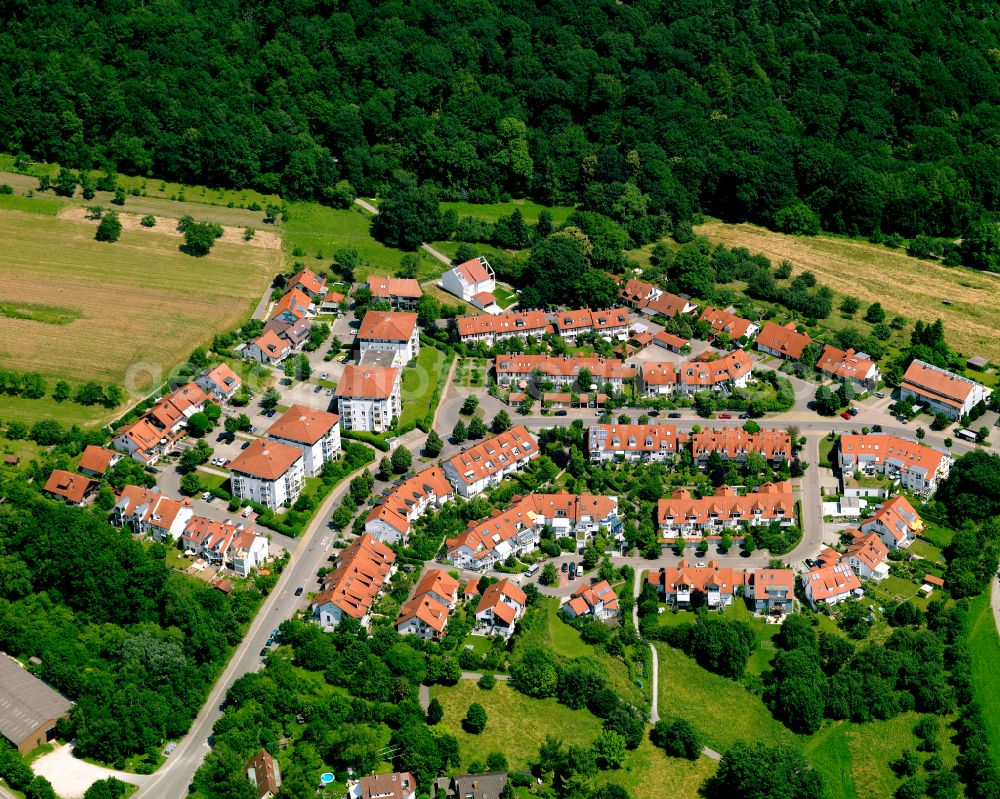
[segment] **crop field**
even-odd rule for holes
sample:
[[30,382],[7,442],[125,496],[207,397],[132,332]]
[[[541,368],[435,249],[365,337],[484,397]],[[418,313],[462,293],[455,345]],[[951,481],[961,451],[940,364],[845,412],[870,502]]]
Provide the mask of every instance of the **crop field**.
[[[68,218],[55,218],[0,209],[0,226],[5,234],[0,245],[0,361],[10,368],[78,382],[90,379],[119,383],[132,392],[149,387],[215,333],[235,326],[245,319],[280,266],[280,251],[276,246],[220,240],[206,258],[194,258],[179,252],[177,234],[143,229],[126,224],[120,240],[112,245],[94,241],[95,223]],[[0,417],[9,414],[14,407],[0,399]],[[48,400],[21,400],[20,410]]]
[[797,237],[774,232],[749,224],[729,224],[713,221],[694,228],[696,233],[731,247],[742,246],[754,253],[763,253],[776,265],[786,259],[792,263],[794,275],[809,270],[823,283],[839,294],[857,297],[864,304],[879,300],[890,315],[900,314],[911,320],[944,321],[948,343],[967,355],[982,354],[994,360],[1000,359],[1000,340],[995,336],[1000,322],[1000,276],[961,268],[950,268],[937,263],[913,258],[902,252],[860,241],[821,236]]

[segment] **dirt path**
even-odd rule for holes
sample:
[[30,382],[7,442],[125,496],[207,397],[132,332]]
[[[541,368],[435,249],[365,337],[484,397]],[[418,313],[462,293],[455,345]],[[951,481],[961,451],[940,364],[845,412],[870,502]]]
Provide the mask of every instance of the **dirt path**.
[[[421,248],[426,252],[447,266],[452,266],[452,260],[444,254],[425,243],[421,243]],[[354,203],[369,213],[375,215],[379,213],[378,209],[370,203],[360,198],[355,198]]]
[[[250,241],[245,240],[243,227],[222,226],[223,234],[219,241],[226,243],[241,245],[270,250],[278,250],[281,246],[281,238],[273,232],[258,230]],[[176,228],[177,218],[155,216],[156,222],[155,226],[148,228],[141,225],[141,215],[118,211],[123,230],[159,233],[181,238],[182,234]],[[98,223],[87,218],[87,211],[84,207],[70,206],[60,210],[58,218],[76,221]]]

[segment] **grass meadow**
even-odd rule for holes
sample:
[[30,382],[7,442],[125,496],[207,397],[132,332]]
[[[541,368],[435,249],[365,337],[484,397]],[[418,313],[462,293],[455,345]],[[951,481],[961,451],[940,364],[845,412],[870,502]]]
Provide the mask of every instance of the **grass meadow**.
[[[38,371],[50,378],[79,382],[90,379],[121,384],[128,390],[143,390],[158,381],[197,346],[245,320],[280,265],[280,251],[219,241],[208,256],[199,259],[180,253],[178,236],[152,231],[124,230],[118,243],[110,244],[94,241],[94,223],[0,209],[0,227],[6,232],[0,244],[0,361],[18,371]],[[24,419],[55,414],[65,421],[77,421],[72,403],[0,398],[0,417],[15,415]],[[80,409],[83,417],[102,414],[101,409]]]

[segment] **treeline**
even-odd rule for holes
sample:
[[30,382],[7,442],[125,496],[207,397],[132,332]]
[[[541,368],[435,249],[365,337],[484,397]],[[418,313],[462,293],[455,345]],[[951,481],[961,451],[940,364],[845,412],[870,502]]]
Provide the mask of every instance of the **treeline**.
[[159,543],[145,547],[87,510],[62,506],[43,499],[22,479],[11,478],[1,486],[6,511],[0,515],[0,534],[4,542],[0,588],[0,648],[21,659],[40,658],[37,675],[76,702],[67,720],[57,723],[59,737],[74,740],[78,754],[121,766],[129,756],[143,755],[139,768],[154,768],[165,740],[184,734],[262,597],[256,590],[238,589],[228,597],[204,583],[170,573],[165,563],[166,548]]
[[230,7],[214,0],[195,9],[126,2],[111,15],[86,4],[68,9],[54,2],[16,4],[0,26],[0,148],[79,168],[109,166],[126,172],[340,202],[345,179],[361,197],[381,193],[400,170],[444,189],[450,197],[480,202],[529,195],[546,204],[579,203],[586,209],[609,209],[631,227],[675,226],[699,210],[729,219],[747,218],[806,233],[821,227],[844,233],[955,236],[998,206],[1000,158],[995,151],[1000,82],[991,53],[1000,46],[991,2],[923,0],[912,7],[834,2],[737,4],[719,1],[649,0],[621,5],[607,0],[537,6],[507,0],[486,10],[467,2],[351,5],[343,10],[315,1],[288,6],[260,0],[235,17]]
[[[56,402],[72,401],[85,406],[100,405],[109,408],[116,408],[124,399],[124,392],[121,387],[115,384],[103,385],[95,381],[87,381],[74,389],[67,381],[58,380],[53,387],[51,396]],[[0,393],[30,399],[41,399],[48,395],[49,389],[48,381],[40,373],[34,372],[24,373],[9,369],[0,368]]]

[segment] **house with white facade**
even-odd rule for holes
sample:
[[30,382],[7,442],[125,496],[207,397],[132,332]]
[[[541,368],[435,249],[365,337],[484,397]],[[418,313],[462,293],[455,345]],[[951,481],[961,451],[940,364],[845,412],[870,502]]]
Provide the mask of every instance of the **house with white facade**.
[[[498,384],[505,387],[518,386],[522,388],[537,382],[549,382],[557,386],[569,387],[576,384],[581,391],[591,391],[595,385],[600,389],[609,384],[613,392],[621,392],[624,388],[624,380],[634,378],[637,370],[634,366],[626,366],[622,360],[612,358],[514,354],[498,356],[495,360],[495,373]],[[591,386],[579,386],[579,379],[584,369],[591,374]]]
[[725,333],[732,343],[742,345],[749,342],[760,331],[760,326],[756,323],[736,315],[734,306],[729,306],[724,309],[719,309],[712,306],[706,306],[699,319],[706,322],[712,330],[715,337]]
[[859,392],[874,390],[882,376],[876,364],[867,354],[857,352],[853,349],[843,350],[826,344],[816,364],[817,370],[826,375],[840,381],[849,383]]
[[748,354],[740,348],[720,357],[702,356],[682,363],[645,361],[640,366],[636,387],[639,394],[649,397],[665,397],[677,393],[692,395],[702,391],[725,393],[747,386],[752,376],[752,362]]
[[320,299],[327,294],[327,280],[308,268],[303,268],[290,279],[285,287],[289,290],[296,290],[305,294],[312,300]]
[[414,596],[429,595],[451,611],[458,605],[460,582],[442,569],[432,567],[424,572],[414,592]]
[[267,429],[266,435],[269,439],[301,449],[304,455],[303,468],[307,477],[315,476],[319,473],[324,463],[336,459],[340,453],[341,441],[339,421],[340,417],[335,414],[301,405],[293,405]]
[[950,455],[917,442],[882,433],[860,434],[845,434],[841,436],[839,446],[839,463],[842,475],[851,475],[857,472],[868,475],[885,474],[895,480],[899,480],[901,486],[922,496],[930,496],[948,475],[953,462]]
[[587,309],[560,311],[555,315],[554,322],[556,332],[572,344],[580,334],[595,333],[604,339],[624,341],[628,338],[630,322],[629,311],[624,308],[613,308],[605,310],[596,310]]
[[352,617],[366,627],[370,621],[372,607],[385,588],[395,571],[396,554],[387,546],[365,532],[337,555],[333,570],[324,577],[321,591],[309,605],[315,618],[323,628],[335,628],[344,617]]
[[252,569],[257,568],[265,562],[269,553],[269,543],[267,537],[254,533],[254,528],[231,520],[217,521],[200,516],[194,516],[187,522],[181,537],[185,550],[204,559],[210,564],[232,569],[238,576],[245,577],[249,575]]
[[368,311],[361,324],[357,339],[360,348],[359,356],[362,360],[368,351],[388,352],[393,354],[393,366],[404,366],[418,356],[420,346],[419,339],[418,318],[416,313],[403,312]]
[[876,532],[888,549],[907,548],[916,538],[924,526],[920,517],[907,499],[900,495],[881,503],[870,517],[862,521],[859,529],[865,533]]
[[395,625],[398,633],[402,635],[415,635],[426,641],[439,640],[444,635],[448,622],[449,608],[430,595],[416,595],[403,604]]
[[761,429],[753,434],[739,428],[705,428],[691,435],[691,445],[692,457],[696,466],[704,469],[713,451],[726,461],[735,461],[741,464],[745,463],[751,452],[757,452],[769,463],[774,463],[791,460],[792,443],[788,431],[776,429]]
[[524,592],[509,579],[505,578],[489,586],[483,593],[476,608],[473,634],[508,637],[513,633],[516,623],[524,613],[527,603],[527,598]]
[[465,498],[472,498],[487,488],[499,485],[504,478],[526,467],[530,461],[539,456],[538,441],[522,424],[510,430],[472,446],[447,461],[443,465],[445,475],[458,494]]
[[745,585],[742,570],[722,566],[715,560],[695,566],[682,558],[676,567],[661,567],[658,571],[650,572],[647,578],[648,582],[656,587],[659,594],[668,607],[687,607],[703,605],[711,610],[724,609],[732,603],[738,587]]
[[271,318],[291,323],[310,318],[315,315],[315,308],[310,296],[297,288],[292,288],[281,297],[273,310]]
[[783,326],[769,320],[757,335],[756,343],[758,350],[783,359],[792,360],[797,360],[801,358],[804,350],[812,341],[811,337],[806,334],[797,331],[795,322],[789,322]]
[[187,525],[194,515],[190,500],[186,498],[176,500],[156,490],[130,484],[123,488],[119,498],[112,510],[111,522],[120,527],[128,526],[137,534],[149,535],[159,541],[172,541],[182,536]]
[[900,399],[911,398],[927,406],[932,413],[942,413],[950,419],[957,419],[969,413],[973,407],[989,398],[991,392],[986,386],[964,377],[919,360],[914,360],[907,369],[900,385]]
[[279,363],[294,351],[292,344],[272,330],[266,330],[262,334],[249,343],[244,350],[244,358],[271,365]]
[[368,276],[367,284],[373,298],[378,301],[388,302],[395,310],[415,310],[418,306],[423,293],[417,280],[374,276]]
[[391,429],[401,413],[401,370],[395,367],[347,365],[336,390],[336,398],[341,424],[345,430],[358,430],[378,433]]
[[888,554],[888,549],[877,532],[865,533],[859,530],[845,530],[844,534],[852,534],[852,540],[841,557],[839,562],[846,562],[861,579],[880,581],[889,575],[889,565],[886,561]]
[[441,284],[443,289],[465,301],[483,308],[488,308],[496,303],[493,294],[496,288],[495,272],[485,257],[481,256],[458,265],[443,274]]
[[271,440],[255,439],[231,461],[230,468],[231,493],[235,497],[252,501],[272,510],[294,503],[303,488],[305,477],[304,465],[305,457],[301,448]]
[[790,526],[794,521],[794,500],[790,481],[764,484],[753,492],[740,496],[734,487],[726,486],[719,487],[713,495],[695,498],[687,488],[676,491],[668,498],[661,498],[658,503],[657,514],[661,538],[673,539],[679,536],[687,538],[700,538],[706,535],[719,535],[746,527],[753,528],[775,522],[782,526]]
[[803,574],[801,579],[805,595],[811,606],[815,609],[821,604],[833,605],[848,599],[861,597],[864,593],[857,575],[848,563],[843,562],[832,565],[816,567]]
[[227,363],[221,363],[196,378],[195,383],[212,398],[219,402],[223,402],[228,400],[239,391],[242,385],[242,381]]
[[591,616],[600,620],[607,620],[617,617],[620,613],[618,598],[611,586],[605,579],[592,585],[582,586],[575,591],[567,602],[560,609],[571,618],[576,618],[582,616]]
[[539,339],[544,335],[552,331],[544,312],[537,310],[530,310],[507,313],[469,315],[458,317],[455,321],[456,331],[461,342],[465,344],[474,344],[482,342],[491,347],[498,342],[512,338],[531,339]]
[[412,522],[421,516],[430,508],[440,507],[454,496],[454,491],[441,466],[433,466],[395,485],[370,511],[365,522],[365,531],[386,544],[405,543],[409,535]]
[[592,461],[599,462],[619,460],[645,462],[670,462],[674,460],[687,438],[687,434],[679,434],[674,425],[660,424],[595,424],[588,427],[586,439],[589,456]]

